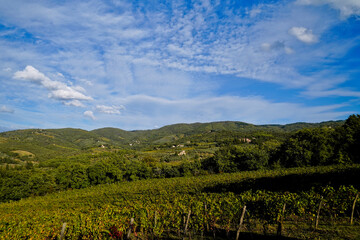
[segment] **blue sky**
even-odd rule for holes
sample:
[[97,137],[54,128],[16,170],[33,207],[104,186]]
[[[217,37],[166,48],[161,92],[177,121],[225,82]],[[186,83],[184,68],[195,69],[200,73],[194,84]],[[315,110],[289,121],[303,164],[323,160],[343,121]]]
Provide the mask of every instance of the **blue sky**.
[[109,126],[128,130],[157,128],[169,124],[231,120],[259,124],[273,123],[312,122],[345,119],[351,114],[360,113],[360,0],[232,1],[114,1],[36,1],[0,0],[0,126],[6,129],[75,127],[89,130]]

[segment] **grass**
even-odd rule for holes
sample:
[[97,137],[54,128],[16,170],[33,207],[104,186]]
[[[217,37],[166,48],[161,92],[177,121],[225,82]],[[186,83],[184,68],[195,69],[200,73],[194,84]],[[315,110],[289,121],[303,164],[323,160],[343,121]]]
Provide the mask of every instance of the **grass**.
[[34,158],[35,156],[36,155],[32,153],[27,151],[21,150],[16,150],[11,152],[18,154],[20,158],[21,157],[25,157]]

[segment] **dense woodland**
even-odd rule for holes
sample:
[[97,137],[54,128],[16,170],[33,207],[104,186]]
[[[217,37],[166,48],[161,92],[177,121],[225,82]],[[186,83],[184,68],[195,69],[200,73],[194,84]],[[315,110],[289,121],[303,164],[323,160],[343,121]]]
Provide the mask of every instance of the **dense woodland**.
[[[204,232],[213,234],[217,231],[225,231],[227,235],[236,229],[241,213],[241,206],[246,204],[250,215],[254,222],[247,222],[247,231],[265,234],[273,232],[271,224],[278,224],[281,211],[287,205],[288,228],[294,227],[292,235],[302,239],[299,233],[304,231],[303,227],[313,226],[319,206],[324,203],[323,211],[328,221],[326,227],[349,217],[355,205],[360,186],[359,176],[360,172],[360,115],[351,115],[346,121],[330,122],[315,124],[266,125],[258,126],[237,122],[224,122],[201,124],[177,124],[154,130],[128,132],[118,129],[107,128],[90,131],[75,129],[31,129],[0,133],[0,203],[0,209],[4,214],[0,221],[0,239],[33,237],[31,235],[42,238],[55,239],[59,237],[61,222],[70,222],[67,232],[69,239],[124,239],[129,227],[129,219],[134,217],[136,222],[131,231],[140,231],[144,238],[175,238],[172,234],[182,237],[185,231],[175,233],[175,229],[189,228],[195,235]],[[308,232],[313,238],[332,233],[333,229],[325,232]],[[358,233],[351,228],[346,234],[346,238],[353,238]],[[26,224],[27,219],[38,219],[34,226]],[[35,205],[40,218],[29,212]],[[189,219],[189,225],[185,224],[188,211]],[[99,226],[98,218],[104,219]]]

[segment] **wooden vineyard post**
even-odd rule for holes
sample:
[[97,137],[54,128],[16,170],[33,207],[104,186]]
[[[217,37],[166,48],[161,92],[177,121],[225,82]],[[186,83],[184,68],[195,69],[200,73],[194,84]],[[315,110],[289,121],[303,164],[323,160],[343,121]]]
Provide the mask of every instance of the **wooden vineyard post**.
[[157,212],[155,209],[154,214],[154,226],[152,230],[153,235],[154,237],[155,233],[156,229],[155,231],[157,224]]
[[319,228],[318,227],[318,224],[320,212],[323,200],[323,198],[322,196],[319,204],[319,207],[317,213],[316,221],[315,225],[315,229]]
[[[184,229],[184,234],[183,238],[184,240],[187,234],[187,230],[190,218],[191,213],[191,209],[189,209],[189,210],[186,221]],[[184,215],[184,219],[185,221],[185,217]]]
[[155,211],[154,214],[154,228],[156,228],[157,222],[157,211]]
[[243,222],[246,210],[246,205],[244,205],[240,220],[239,226],[237,231],[236,240],[240,239],[239,238],[239,236]]
[[287,203],[284,203],[281,215],[279,219],[278,220],[277,236],[281,236],[282,232],[282,225],[285,212],[286,204]]
[[65,231],[67,224],[68,223],[63,223],[61,232],[60,236],[60,240],[63,240],[64,239]]
[[209,232],[209,228],[208,217],[207,207],[206,203],[204,207],[205,209],[206,223],[206,228],[207,232]]
[[354,202],[353,203],[351,217],[350,221],[350,225],[354,224],[353,223],[353,220],[354,212],[356,204],[357,198],[358,200],[359,193],[358,193],[355,198]]
[[132,231],[133,231],[134,223],[134,218],[131,218],[130,222],[130,226],[127,234],[127,239],[130,239]]
[[186,222],[184,230],[184,234],[186,235],[187,234],[187,230],[188,226],[191,213],[191,210],[189,210]]

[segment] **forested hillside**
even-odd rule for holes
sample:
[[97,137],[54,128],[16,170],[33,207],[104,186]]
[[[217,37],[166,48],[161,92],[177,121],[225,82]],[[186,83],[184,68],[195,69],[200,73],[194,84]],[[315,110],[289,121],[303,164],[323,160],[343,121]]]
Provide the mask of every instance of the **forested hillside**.
[[311,128],[324,126],[333,127],[340,126],[344,121],[330,121],[326,122],[313,124],[309,123],[299,123],[284,125],[255,125],[239,122],[217,122],[209,123],[177,124],[163,127],[155,130],[133,131],[127,131],[115,128],[104,128],[91,131],[70,128],[62,129],[32,129],[11,131],[0,133],[0,153],[3,157],[8,155],[9,159],[14,159],[14,155],[19,160],[27,160],[38,161],[47,160],[56,157],[74,155],[102,146],[109,148],[132,149],[136,149],[140,150],[156,146],[176,144],[183,144],[190,141],[194,144],[200,144],[204,142],[211,142],[218,143],[239,138],[254,137],[262,133],[270,134],[273,137],[282,140],[291,133],[304,128]]
[[[73,224],[68,234],[73,237],[87,236],[91,238],[103,237],[107,234],[124,234],[127,223],[121,225],[113,225],[113,217],[108,218],[108,224],[102,225],[104,233],[84,232],[89,227],[95,229],[97,215],[103,210],[103,204],[111,204],[111,211],[115,211],[112,199],[117,197],[104,197],[103,203],[90,200],[92,196],[98,198],[95,186],[102,185],[101,192],[107,192],[117,184],[120,188],[127,187],[129,183],[145,180],[141,183],[149,187],[147,191],[154,191],[151,186],[151,179],[177,178],[179,183],[184,180],[184,185],[174,186],[174,199],[178,199],[185,207],[182,211],[194,211],[200,211],[197,205],[189,205],[189,198],[201,205],[209,201],[214,219],[193,220],[189,225],[195,234],[205,231],[212,232],[209,228],[229,231],[234,228],[234,220],[238,221],[238,216],[231,220],[224,218],[224,211],[217,208],[216,199],[223,199],[229,201],[228,212],[239,212],[233,208],[241,203],[252,206],[252,215],[256,220],[270,225],[278,222],[278,203],[294,204],[290,215],[306,222],[309,216],[313,219],[318,203],[326,192],[328,214],[334,214],[333,222],[340,222],[350,215],[351,200],[355,204],[360,184],[359,179],[360,115],[352,115],[345,121],[314,124],[301,123],[285,125],[265,125],[259,126],[237,122],[228,122],[184,124],[171,125],[159,129],[142,131],[127,131],[111,128],[105,128],[92,131],[77,129],[34,129],[5,132],[0,134],[0,202],[7,214],[0,222],[0,233],[21,237],[27,236],[27,226],[22,226],[19,231],[10,231],[3,225],[16,227],[9,217],[13,214],[11,209],[19,209],[21,205],[8,205],[4,203],[39,196],[49,195],[48,204],[58,198],[55,193],[77,189],[87,189],[89,198],[78,199],[80,205],[71,207],[86,212],[83,217],[89,218],[86,228],[78,228],[76,224],[84,224],[83,220],[76,220],[68,215],[74,214],[66,206],[58,218],[67,218]],[[167,238],[172,234],[177,224],[183,229],[183,224],[172,222],[180,216],[162,216],[163,220],[162,225],[149,225],[153,216],[150,211],[160,212],[169,210],[155,208],[157,201],[165,206],[169,200],[161,197],[155,201],[143,192],[125,193],[119,190],[124,198],[134,199],[139,206],[147,205],[145,215],[140,208],[132,208],[125,213],[119,213],[126,222],[133,213],[138,222],[134,227],[146,237]],[[54,222],[49,225],[38,218],[39,223],[54,228],[46,233],[51,240],[58,235]],[[57,210],[41,209],[44,219],[48,217],[47,212]],[[193,185],[193,190],[188,190],[185,186],[188,181],[196,181],[187,186]],[[22,223],[31,213],[25,213],[20,216]],[[303,231],[299,225],[293,236],[299,237],[299,232]],[[269,215],[260,215],[264,209],[270,209]],[[206,195],[190,196],[198,190]],[[251,231],[259,232],[259,227],[255,226]],[[126,201],[119,206],[127,209]],[[171,189],[156,190],[170,193]],[[226,173],[238,173],[241,175],[226,175]],[[222,180],[218,183],[215,176],[219,176]],[[352,235],[341,233],[343,237]],[[72,205],[65,201],[64,206]],[[267,227],[265,233],[272,230]],[[134,184],[135,190],[140,186]],[[315,237],[321,235],[310,233]],[[240,180],[235,176],[242,176]],[[141,196],[141,200],[134,196]]]
[[344,122],[327,122],[316,124],[301,123],[285,125],[263,125],[259,126],[238,122],[217,122],[213,123],[177,124],[153,130],[139,131],[126,131],[118,129],[106,128],[90,131],[78,129],[34,129],[5,132],[0,134],[0,178],[1,186],[0,201],[18,200],[29,196],[42,195],[60,190],[84,188],[99,184],[155,178],[166,178],[265,169],[341,164],[359,163],[357,148],[359,141],[359,115],[352,115]]

